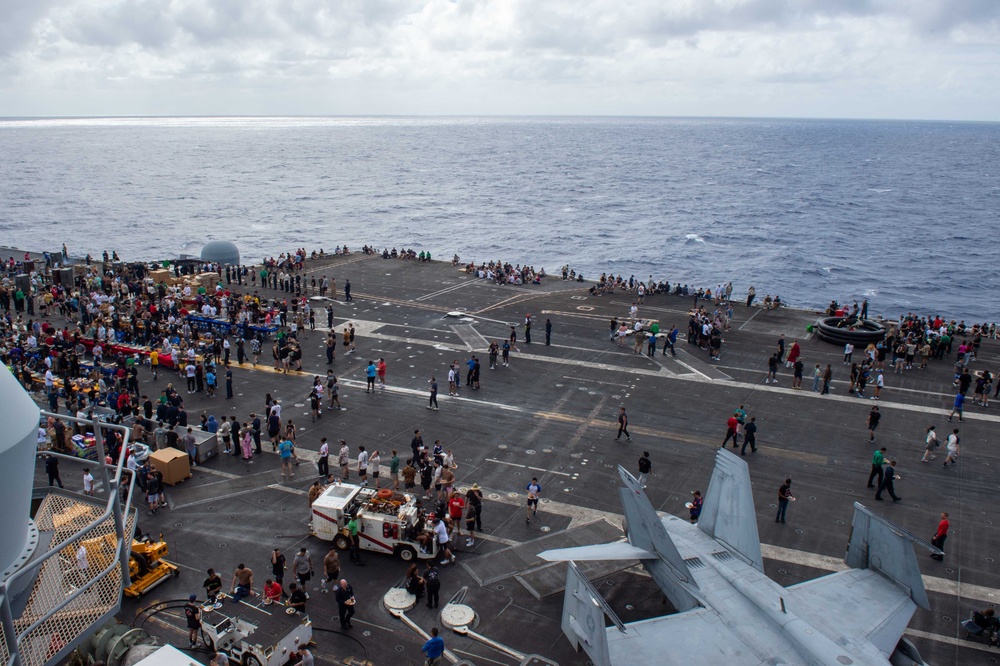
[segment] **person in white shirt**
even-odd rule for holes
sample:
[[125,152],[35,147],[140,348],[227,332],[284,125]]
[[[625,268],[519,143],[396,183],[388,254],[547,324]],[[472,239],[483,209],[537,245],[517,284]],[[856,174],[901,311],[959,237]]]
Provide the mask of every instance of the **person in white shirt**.
[[94,478],[88,468],[83,468],[83,492],[85,495],[92,496],[94,495]]

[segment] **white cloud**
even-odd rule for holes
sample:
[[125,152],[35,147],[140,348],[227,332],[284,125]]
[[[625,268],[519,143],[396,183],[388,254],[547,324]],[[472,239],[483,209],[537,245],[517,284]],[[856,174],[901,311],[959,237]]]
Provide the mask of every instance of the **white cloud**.
[[296,113],[303,114],[511,113],[885,116],[999,119],[995,75],[1000,69],[1000,1],[981,0],[425,0],[422,4],[400,0],[41,0],[0,0],[0,100],[7,115]]

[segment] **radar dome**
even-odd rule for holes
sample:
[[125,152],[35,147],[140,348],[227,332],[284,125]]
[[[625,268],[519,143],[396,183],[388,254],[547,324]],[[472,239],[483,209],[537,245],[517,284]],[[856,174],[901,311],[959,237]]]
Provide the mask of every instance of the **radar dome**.
[[240,265],[240,253],[236,245],[229,241],[214,240],[207,243],[203,246],[200,257],[202,261],[222,264],[223,265]]

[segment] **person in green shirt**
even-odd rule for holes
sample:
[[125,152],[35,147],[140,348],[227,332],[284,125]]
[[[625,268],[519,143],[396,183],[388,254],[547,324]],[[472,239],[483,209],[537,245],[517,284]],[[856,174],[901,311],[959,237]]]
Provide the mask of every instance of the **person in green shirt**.
[[392,456],[390,460],[390,478],[392,479],[393,489],[398,492],[399,480],[400,460],[396,450],[392,450]]
[[882,446],[880,449],[875,451],[872,460],[872,465],[867,487],[872,488],[877,486],[873,484],[873,480],[877,477],[878,479],[878,486],[880,487],[884,479],[883,466],[885,463],[885,455],[887,448]]
[[355,563],[360,566],[363,566],[360,555],[360,522],[358,514],[356,513],[351,515],[351,518],[347,525],[351,541],[349,557],[351,562]]

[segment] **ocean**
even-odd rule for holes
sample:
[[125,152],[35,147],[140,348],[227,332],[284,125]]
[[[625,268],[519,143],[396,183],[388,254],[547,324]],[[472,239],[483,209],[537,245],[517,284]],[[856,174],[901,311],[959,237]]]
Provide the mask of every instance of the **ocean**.
[[461,118],[333,117],[329,118],[125,118],[0,120],[0,245],[56,250],[65,242],[75,257],[115,249],[122,258],[150,260],[197,253],[208,239],[234,240],[246,263],[296,247],[332,251],[337,245],[428,249],[435,258],[524,263],[554,273],[566,263],[590,280],[604,272],[709,287],[731,280],[739,296],[753,283],[761,300],[768,292],[797,307],[822,308],[831,300],[871,300],[870,313],[892,316],[911,311],[973,321],[1000,321],[1000,273],[997,269],[1000,199],[1000,123],[668,118]]

